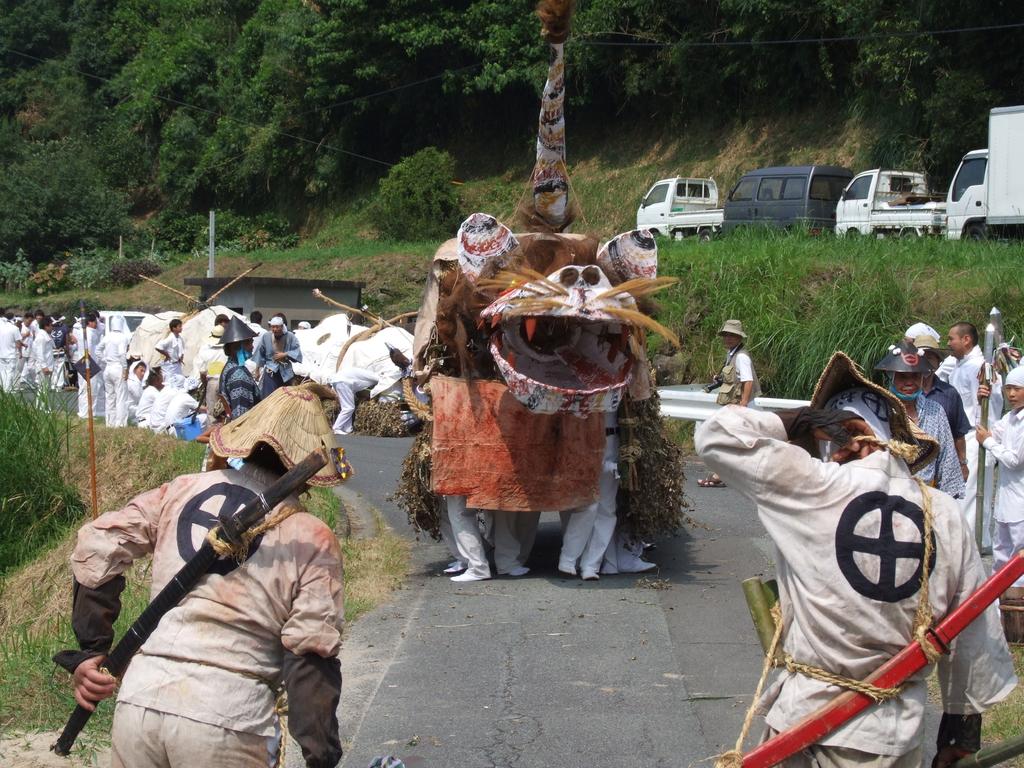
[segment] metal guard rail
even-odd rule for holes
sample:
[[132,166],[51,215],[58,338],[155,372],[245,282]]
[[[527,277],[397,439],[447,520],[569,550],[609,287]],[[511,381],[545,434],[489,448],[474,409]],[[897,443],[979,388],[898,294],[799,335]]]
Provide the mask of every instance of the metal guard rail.
[[[721,406],[717,404],[715,392],[707,393],[701,390],[687,389],[676,387],[663,387],[658,390],[661,401],[661,413],[664,417],[699,422],[709,419]],[[758,397],[752,402],[751,407],[759,410],[774,411],[796,408],[809,405],[808,401],[763,397]]]

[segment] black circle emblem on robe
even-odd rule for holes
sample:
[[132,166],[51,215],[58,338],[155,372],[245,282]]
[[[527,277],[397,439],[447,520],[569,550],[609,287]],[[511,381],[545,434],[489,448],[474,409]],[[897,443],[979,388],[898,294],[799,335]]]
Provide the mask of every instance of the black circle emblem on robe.
[[[920,587],[924,555],[924,517],[922,508],[901,496],[891,496],[879,491],[862,494],[849,503],[840,518],[835,537],[836,556],[840,570],[852,588],[864,597],[883,602],[894,603],[916,594]],[[897,515],[912,522],[918,531],[919,541],[898,540],[894,533],[894,520]],[[854,556],[858,553],[879,558],[879,574],[877,582],[866,576]],[[878,538],[855,533],[859,522],[871,515],[878,515]],[[899,559],[916,560],[916,567],[909,578],[897,584],[897,563]],[[936,558],[934,531],[932,535],[932,553],[929,565],[930,571],[934,569]]]
[[[221,520],[226,520],[239,511],[244,505],[257,498],[256,493],[247,488],[229,483],[218,483],[192,497],[184,506],[177,522],[176,537],[178,552],[183,561],[188,562],[196,553],[193,537],[193,527],[197,526],[209,531]],[[234,558],[220,558],[211,566],[208,573],[226,576],[237,568],[239,564]],[[219,496],[224,498],[217,517],[202,507],[205,503]],[[246,559],[257,551],[263,535],[255,538],[251,544]]]

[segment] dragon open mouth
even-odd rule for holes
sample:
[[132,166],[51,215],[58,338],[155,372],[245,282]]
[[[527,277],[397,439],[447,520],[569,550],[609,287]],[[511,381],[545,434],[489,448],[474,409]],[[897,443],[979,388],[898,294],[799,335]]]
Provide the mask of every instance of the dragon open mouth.
[[[570,412],[582,416],[616,409],[632,377],[634,365],[643,347],[643,329],[657,324],[638,311],[632,291],[642,288],[638,281],[622,286],[613,286],[599,266],[566,266],[546,277],[535,273],[518,276],[504,276],[504,287],[514,284],[480,314],[494,329],[489,342],[492,356],[511,393],[534,413]],[[658,281],[642,280],[644,289],[653,290]]]

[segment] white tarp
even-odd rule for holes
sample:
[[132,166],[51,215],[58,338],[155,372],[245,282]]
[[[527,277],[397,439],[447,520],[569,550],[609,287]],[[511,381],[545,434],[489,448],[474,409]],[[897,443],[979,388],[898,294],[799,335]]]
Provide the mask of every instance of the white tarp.
[[236,316],[245,321],[243,316],[224,306],[215,305],[187,317],[180,312],[161,312],[153,318],[146,318],[134,333],[129,349],[130,355],[141,359],[149,365],[158,365],[164,360],[154,349],[157,344],[169,335],[169,321],[173,318],[181,318],[183,322],[181,336],[185,349],[183,366],[185,371],[192,371],[194,358],[203,345],[207,344],[216,316],[223,313],[229,317]]
[[294,331],[296,337],[299,342],[303,357],[302,363],[294,365],[294,369],[297,375],[305,375],[322,384],[328,384],[336,372],[338,355],[342,347],[352,335],[362,332],[367,327],[353,324],[345,314],[336,314],[326,318],[313,328]]
[[394,386],[402,377],[401,371],[391,360],[388,345],[399,350],[411,361],[413,356],[414,336],[400,327],[385,327],[369,338],[355,342],[347,350],[341,366],[342,370],[353,367],[372,371],[378,378],[378,383],[371,391],[371,397],[375,397]]

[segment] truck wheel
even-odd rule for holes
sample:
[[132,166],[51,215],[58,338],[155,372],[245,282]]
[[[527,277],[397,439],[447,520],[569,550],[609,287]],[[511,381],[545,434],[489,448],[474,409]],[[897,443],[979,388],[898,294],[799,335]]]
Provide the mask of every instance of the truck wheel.
[[846,230],[843,237],[851,240],[859,238],[860,234],[859,230],[854,227],[851,227]]
[[987,229],[984,223],[976,222],[968,225],[964,231],[963,238],[978,241],[987,239]]
[[919,237],[919,234],[916,228],[911,227],[907,227],[900,231],[899,236],[902,239],[915,239]]
[[704,243],[709,243],[712,239],[712,231],[708,229],[703,229],[698,232],[697,238],[699,242]]

